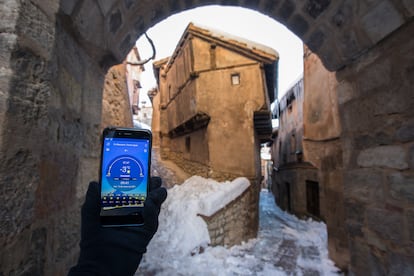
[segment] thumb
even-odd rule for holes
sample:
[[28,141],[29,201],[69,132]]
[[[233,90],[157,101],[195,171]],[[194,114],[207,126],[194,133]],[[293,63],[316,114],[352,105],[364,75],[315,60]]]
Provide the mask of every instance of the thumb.
[[165,188],[161,187],[150,192],[145,202],[143,215],[144,217],[144,228],[148,229],[154,235],[158,228],[158,217],[162,203],[166,200],[167,196],[167,191]]

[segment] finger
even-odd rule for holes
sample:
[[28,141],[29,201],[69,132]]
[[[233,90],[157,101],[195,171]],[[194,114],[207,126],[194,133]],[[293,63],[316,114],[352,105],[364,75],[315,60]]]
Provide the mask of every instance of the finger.
[[162,179],[161,178],[157,176],[152,176],[150,182],[150,186],[149,191],[152,191],[160,187],[161,187],[162,183]]
[[167,196],[167,191],[163,186],[152,191],[148,194],[148,198],[150,198],[155,203],[158,208],[160,208],[162,203],[166,200]]
[[157,231],[158,227],[158,216],[160,212],[160,209],[161,205],[165,200],[167,196],[167,191],[165,188],[161,187],[149,193],[144,206],[144,228],[148,230],[149,230],[152,235]]
[[99,183],[95,182],[90,182],[89,185],[85,198],[85,201],[82,207],[82,212],[86,212],[92,214],[99,214],[100,208],[100,202]]
[[82,207],[81,214],[82,225],[81,228],[81,245],[82,247],[86,246],[94,240],[92,237],[96,236],[96,234],[99,230],[100,226],[99,214],[100,212],[99,184],[96,182],[90,182],[85,198],[85,201]]

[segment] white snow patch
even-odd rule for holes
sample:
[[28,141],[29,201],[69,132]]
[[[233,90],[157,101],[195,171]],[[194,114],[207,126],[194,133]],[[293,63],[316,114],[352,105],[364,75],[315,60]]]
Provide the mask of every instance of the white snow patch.
[[[185,256],[190,255],[193,250],[202,247],[207,247],[210,242],[210,239],[206,223],[198,214],[210,216],[228,204],[243,192],[251,184],[247,178],[238,178],[231,182],[219,183],[211,179],[206,179],[199,176],[193,176],[180,185],[177,185],[168,190],[168,195],[167,199],[162,206],[159,219],[159,228],[148,248],[148,258],[154,252],[157,259],[170,256],[170,254],[178,254]],[[164,248],[160,253],[159,247]]]
[[311,220],[301,220],[294,216],[283,211],[275,205],[273,195],[265,190],[260,193],[260,223],[258,237],[230,248],[219,246],[214,247],[208,246],[210,240],[206,223],[198,214],[212,214],[242,193],[249,185],[248,180],[241,178],[227,183],[218,183],[210,179],[194,176],[189,179],[181,185],[175,186],[168,191],[168,197],[162,208],[159,219],[159,229],[149,245],[136,275],[199,275],[203,276],[216,275],[222,276],[245,275],[259,276],[276,275],[276,276],[313,274],[324,275],[339,275],[334,263],[328,258],[326,224]]
[[206,193],[200,200],[199,205],[200,207],[199,214],[207,216],[211,216],[218,211],[223,208],[239,196],[251,185],[248,179],[243,177],[237,178],[231,182],[219,183],[211,179],[205,179],[201,177],[195,176],[188,180],[188,182],[196,181],[197,185],[194,185],[194,188],[199,188],[196,186],[202,186],[207,189]]

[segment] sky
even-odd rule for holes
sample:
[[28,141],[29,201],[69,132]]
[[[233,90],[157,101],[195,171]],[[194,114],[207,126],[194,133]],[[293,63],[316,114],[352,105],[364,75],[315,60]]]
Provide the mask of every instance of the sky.
[[221,183],[198,176],[192,176],[180,185],[176,185],[168,190],[168,197],[162,206],[159,218],[159,227],[148,247],[136,275],[167,275],[232,276],[236,275],[253,276],[262,276],[313,275],[336,276],[341,275],[334,263],[328,256],[326,223],[309,220],[301,220],[294,216],[285,212],[275,205],[274,196],[267,190],[262,190],[260,194],[259,210],[260,224],[257,238],[251,239],[233,247],[209,246],[210,239],[206,222],[197,214],[210,215],[225,206],[250,186],[249,179],[241,177],[234,180]]
[[[156,49],[156,60],[171,56],[175,48],[185,29],[190,22],[197,23],[205,27],[209,27],[259,43],[274,49],[279,53],[279,82],[278,84],[279,98],[303,75],[303,45],[301,40],[283,25],[271,18],[253,10],[237,7],[227,7],[214,5],[194,9],[179,13],[169,17],[146,31],[148,35],[153,41]],[[147,96],[147,91],[156,86],[155,79],[153,75],[152,62],[145,64],[145,70],[142,76],[141,84],[142,86],[140,98],[145,100],[149,103]],[[140,53],[141,59],[146,59],[152,55],[151,47],[146,38],[142,36],[138,39],[136,44]]]

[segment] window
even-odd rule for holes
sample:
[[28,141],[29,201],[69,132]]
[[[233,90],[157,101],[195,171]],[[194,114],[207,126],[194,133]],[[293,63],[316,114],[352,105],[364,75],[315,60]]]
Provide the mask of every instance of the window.
[[290,141],[290,152],[291,154],[295,154],[296,152],[296,137],[294,132],[291,136]]
[[233,73],[235,74],[231,74],[231,81],[232,85],[239,85],[240,83],[240,74],[238,73]]

